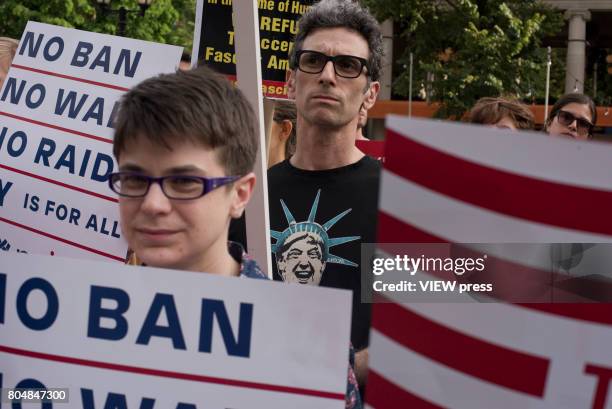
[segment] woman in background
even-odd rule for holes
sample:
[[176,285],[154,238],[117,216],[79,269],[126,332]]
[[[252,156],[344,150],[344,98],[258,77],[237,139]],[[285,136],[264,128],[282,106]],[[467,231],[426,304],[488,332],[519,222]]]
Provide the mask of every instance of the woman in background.
[[570,93],[562,96],[553,106],[548,119],[545,125],[545,131],[550,134],[582,140],[589,139],[597,120],[597,113],[594,101],[587,95],[575,93]]

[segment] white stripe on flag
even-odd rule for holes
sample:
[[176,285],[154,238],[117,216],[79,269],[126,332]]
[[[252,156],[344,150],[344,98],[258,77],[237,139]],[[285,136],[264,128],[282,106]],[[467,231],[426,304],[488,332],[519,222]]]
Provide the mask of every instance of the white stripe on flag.
[[[612,152],[612,144],[594,141],[581,142],[552,137],[543,133],[506,131],[485,127],[451,122],[411,119],[394,115],[387,116],[386,127],[408,138],[434,149],[474,163],[515,174],[547,181],[584,187],[612,190],[612,180],[609,176],[612,170],[610,159]],[[589,161],[579,160],[580,166],[575,166],[577,158],[588,157]],[[528,144],[520,139],[528,139]]]
[[[612,367],[612,354],[609,349],[612,344],[612,327],[600,324],[577,320],[546,313],[515,305],[496,303],[479,304],[475,303],[469,304],[423,303],[398,304],[400,307],[418,314],[443,326],[501,346],[548,358],[566,360],[569,355],[579,360],[602,364]],[[394,298],[391,292],[389,299]]]
[[381,183],[381,196],[379,206],[380,210],[404,222],[450,242],[465,243],[488,243],[511,242],[524,243],[528,237],[530,242],[588,243],[611,242],[612,237],[551,226],[505,215],[466,203],[435,192],[396,175],[383,169]]
[[[448,367],[405,348],[376,330],[372,330],[370,338],[370,348],[377,351],[385,351],[385,353],[373,355],[369,367],[388,380],[405,390],[435,404],[448,408],[461,409],[491,408],[500,409],[533,408],[547,408],[540,399],[487,382]],[[400,379],[404,381],[396,383]]]

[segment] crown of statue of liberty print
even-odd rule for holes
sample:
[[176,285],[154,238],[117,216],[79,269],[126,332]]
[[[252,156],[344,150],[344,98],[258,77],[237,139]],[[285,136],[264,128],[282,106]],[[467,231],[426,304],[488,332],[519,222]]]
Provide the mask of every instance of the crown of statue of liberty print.
[[322,225],[315,222],[315,218],[320,198],[321,189],[319,189],[310,211],[307,221],[296,222],[295,218],[282,199],[280,200],[288,225],[282,232],[271,230],[271,237],[277,241],[272,246],[272,251],[276,256],[278,248],[282,248],[286,240],[295,233],[307,233],[317,236],[323,244],[323,261],[326,262],[358,267],[358,264],[344,258],[329,253],[329,248],[360,239],[360,236],[351,236],[334,238],[330,238],[328,232],[335,224],[352,210],[350,208],[342,212]]

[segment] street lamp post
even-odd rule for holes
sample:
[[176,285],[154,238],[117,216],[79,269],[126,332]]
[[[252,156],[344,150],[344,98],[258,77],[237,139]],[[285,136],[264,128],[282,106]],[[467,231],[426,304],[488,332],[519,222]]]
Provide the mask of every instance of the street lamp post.
[[110,5],[111,0],[96,0],[97,3],[101,10],[103,14],[109,13],[118,14],[118,36],[125,36],[127,24],[127,16],[129,13],[138,12],[140,16],[144,16],[145,13],[149,6],[152,4],[153,0],[138,0],[139,5],[140,9],[138,10],[127,9],[125,6],[121,6],[117,9],[112,9]]

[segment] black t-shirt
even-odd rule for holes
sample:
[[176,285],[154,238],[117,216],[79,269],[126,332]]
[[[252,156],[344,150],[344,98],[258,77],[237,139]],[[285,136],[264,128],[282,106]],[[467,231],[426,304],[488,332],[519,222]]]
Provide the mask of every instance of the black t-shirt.
[[356,163],[336,169],[317,171],[308,171],[295,168],[287,160],[276,165],[268,170],[268,184],[274,279],[353,290],[353,308],[351,340],[357,350],[368,346],[371,305],[360,303],[361,293],[360,244],[364,242],[375,243],[380,169],[380,162],[366,156]]

